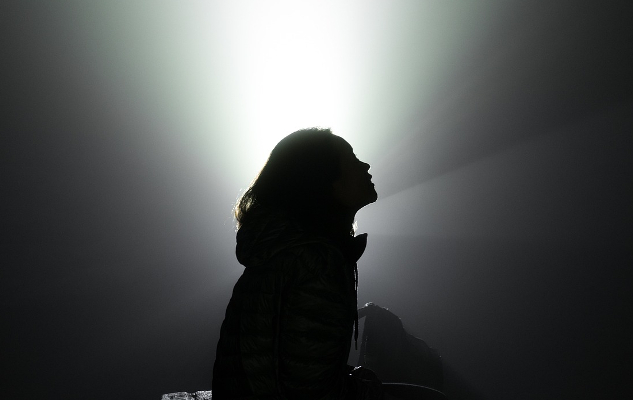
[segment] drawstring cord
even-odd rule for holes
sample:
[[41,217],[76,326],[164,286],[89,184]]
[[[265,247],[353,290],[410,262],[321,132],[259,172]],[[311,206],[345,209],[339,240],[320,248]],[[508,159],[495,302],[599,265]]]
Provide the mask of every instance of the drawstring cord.
[[359,325],[358,318],[357,294],[358,284],[358,272],[357,265],[358,264],[354,263],[354,273],[355,291],[354,289],[355,295],[356,303],[355,310],[355,317],[354,334],[355,350],[358,350],[358,344],[357,346]]

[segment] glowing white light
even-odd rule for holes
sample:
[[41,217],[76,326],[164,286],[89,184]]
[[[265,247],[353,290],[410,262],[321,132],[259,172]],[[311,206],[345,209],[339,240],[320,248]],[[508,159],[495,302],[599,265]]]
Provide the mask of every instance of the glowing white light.
[[164,149],[176,159],[191,166],[214,185],[213,197],[225,194],[222,202],[231,203],[240,188],[244,189],[259,170],[277,141],[295,130],[311,126],[329,127],[349,141],[360,158],[374,165],[405,135],[420,133],[419,114],[432,104],[458,54],[485,24],[488,7],[474,2],[451,2],[351,0],[347,1],[321,0],[270,0],[194,1],[185,3],[137,1],[130,2],[101,2],[81,7],[91,45],[85,47],[105,83],[135,109],[130,112],[146,125],[143,147]]
[[282,137],[295,130],[310,126],[324,126],[336,129],[345,125],[345,119],[354,100],[351,75],[354,65],[350,57],[348,38],[342,27],[350,28],[349,21],[341,20],[340,8],[334,10],[332,2],[285,2],[250,2],[232,10],[241,15],[235,16],[227,34],[233,48],[227,49],[232,67],[231,76],[235,92],[232,96],[241,115],[239,131],[245,136],[242,144],[257,168],[261,167],[267,154]]

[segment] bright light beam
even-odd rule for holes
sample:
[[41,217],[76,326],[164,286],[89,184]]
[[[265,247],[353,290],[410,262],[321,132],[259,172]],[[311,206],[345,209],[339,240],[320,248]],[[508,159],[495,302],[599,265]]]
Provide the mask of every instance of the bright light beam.
[[[516,143],[499,151],[381,199],[366,212],[362,210],[359,218],[362,222],[361,231],[374,232],[379,235],[396,236],[451,238],[463,239],[468,238],[500,241],[533,242],[558,242],[570,240],[581,240],[582,224],[566,209],[566,205],[573,204],[574,194],[567,192],[561,184],[552,185],[547,192],[543,189],[544,171],[560,171],[565,169],[567,158],[581,157],[568,148],[571,134],[564,130],[546,135],[539,135]],[[579,129],[569,129],[575,133]]]
[[245,159],[254,163],[251,168],[260,168],[268,153],[281,138],[295,130],[311,126],[323,126],[343,131],[348,123],[346,119],[355,100],[353,92],[351,75],[356,67],[349,50],[349,37],[343,29],[346,23],[331,3],[295,2],[255,2],[241,8],[234,8],[229,11],[236,13],[228,32],[233,48],[229,49],[231,64],[235,66],[231,73],[235,93],[231,95],[239,105],[235,109],[242,117],[236,115],[235,121],[239,121],[242,134],[241,148],[246,150]]
[[470,40],[474,40],[486,25],[488,7],[477,6],[475,2],[458,3],[407,1],[260,1],[235,0],[230,2],[189,2],[185,5],[142,1],[103,3],[81,7],[87,25],[91,27],[92,45],[87,47],[103,72],[104,81],[113,82],[138,109],[134,112],[152,123],[161,133],[148,138],[188,152],[188,162],[201,164],[212,170],[223,170],[227,184],[244,186],[254,177],[277,141],[294,130],[311,126],[329,127],[352,143],[359,155],[372,162],[402,135],[409,133],[416,116],[433,102],[450,66]]

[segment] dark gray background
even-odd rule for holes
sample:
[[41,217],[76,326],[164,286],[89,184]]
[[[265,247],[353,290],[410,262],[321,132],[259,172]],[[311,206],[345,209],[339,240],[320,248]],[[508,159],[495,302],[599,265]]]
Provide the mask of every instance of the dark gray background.
[[[452,65],[431,110],[424,108],[412,115],[406,132],[393,132],[392,146],[371,165],[381,200],[359,213],[360,230],[369,232],[369,246],[360,263],[359,304],[372,300],[399,314],[408,329],[436,349],[477,398],[498,399],[630,398],[632,369],[631,174],[631,133],[633,114],[630,14],[626,2],[528,2],[498,7],[494,25]],[[3,385],[11,398],[109,399],[116,398],[158,399],[161,393],[209,389],[219,327],[233,283],[242,270],[233,258],[234,235],[230,213],[231,203],[248,182],[226,184],[226,164],[202,170],[186,162],[187,142],[174,154],[169,139],[144,145],[155,127],[150,117],[139,118],[125,92],[108,90],[108,82],[80,56],[91,43],[73,35],[77,2],[2,4],[1,148],[2,238],[0,251],[1,277]],[[379,229],[389,221],[399,229],[389,232]]]

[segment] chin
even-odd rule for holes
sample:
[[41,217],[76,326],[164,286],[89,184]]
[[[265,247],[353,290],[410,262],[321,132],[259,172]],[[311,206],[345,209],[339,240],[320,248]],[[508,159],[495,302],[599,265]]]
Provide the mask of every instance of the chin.
[[372,203],[376,201],[378,198],[378,194],[372,185],[372,195],[370,196],[372,200],[371,201]]
[[369,193],[363,206],[365,206],[374,202],[377,201],[378,196],[376,191],[374,190],[370,195]]

